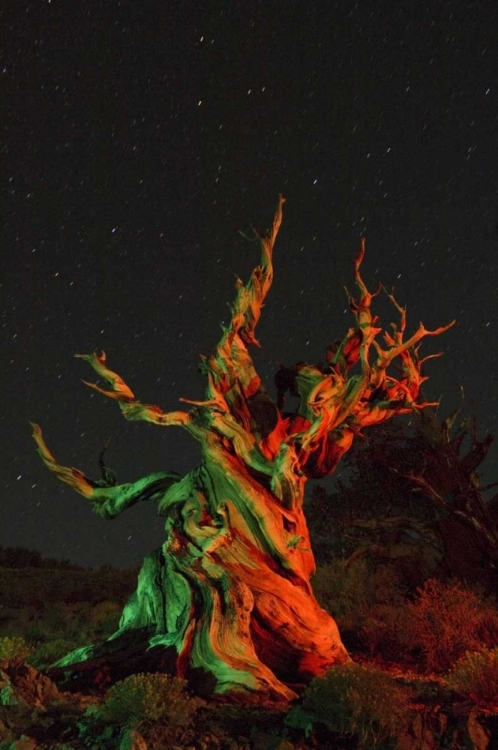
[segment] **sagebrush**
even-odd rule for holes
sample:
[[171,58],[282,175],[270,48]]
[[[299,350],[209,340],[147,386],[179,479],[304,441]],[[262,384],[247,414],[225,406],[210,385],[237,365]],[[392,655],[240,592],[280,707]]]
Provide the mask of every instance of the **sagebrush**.
[[187,684],[185,680],[160,673],[141,673],[132,675],[117,683],[109,689],[106,699],[100,710],[101,718],[127,726],[139,726],[142,722],[162,720],[172,726],[188,726],[192,721],[198,707],[197,701],[189,696],[186,691]]
[[493,647],[498,641],[498,612],[491,601],[485,598],[476,591],[466,588],[459,581],[447,584],[431,578],[423,587],[417,590],[417,595],[414,601],[408,605],[407,631],[405,635],[413,647],[418,649],[426,671],[445,672],[468,651],[477,651],[484,647]]
[[469,697],[478,704],[498,704],[498,647],[491,649],[484,649],[474,652],[467,652],[454,666],[448,676],[448,685],[453,689]]
[[303,716],[308,716],[311,724],[321,723],[331,731],[343,736],[355,736],[359,747],[368,750],[378,747],[390,738],[397,736],[408,727],[410,719],[410,702],[413,694],[408,688],[398,685],[395,680],[379,670],[371,669],[355,664],[349,664],[332,668],[324,677],[315,678],[308,686],[303,696],[302,706],[290,711],[288,723],[293,726],[293,710],[299,718],[299,725],[303,727]]
[[11,659],[16,658],[25,659],[34,652],[34,648],[21,636],[8,636],[0,638],[0,659]]

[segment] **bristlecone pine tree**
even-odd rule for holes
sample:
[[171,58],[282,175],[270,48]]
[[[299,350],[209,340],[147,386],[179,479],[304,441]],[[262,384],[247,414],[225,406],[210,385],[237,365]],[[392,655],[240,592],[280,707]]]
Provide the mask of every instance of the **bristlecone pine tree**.
[[[357,296],[348,295],[355,323],[342,340],[329,347],[325,365],[300,364],[277,372],[278,403],[271,399],[254,368],[248,348],[259,344],[254,333],[273,278],[272,252],[282,220],[284,197],[280,197],[271,229],[266,235],[256,234],[263,256],[246,285],[239,281],[231,319],[212,355],[202,360],[208,386],[204,402],[182,399],[191,409],[165,413],[157,406],[140,403],[123,379],[107,367],[105,354],[76,355],[88,362],[109,389],[88,382],[89,386],[117,402],[125,418],[184,428],[201,444],[202,464],[183,477],[168,472],[156,473],[130,484],[114,486],[112,475],[95,482],[76,469],[60,466],[45,444],[39,427],[34,424],[34,435],[42,460],[55,475],[91,501],[94,511],[104,518],[113,518],[138,501],[154,499],[166,521],[164,546],[145,560],[136,592],[124,609],[119,630],[104,648],[82,648],[58,662],[66,675],[72,663],[84,670],[84,661],[109,656],[106,669],[100,669],[100,680],[123,675],[116,665],[128,661],[137,672],[143,665],[135,653],[129,660],[118,642],[132,644],[135,636],[147,632],[148,668],[152,672],[150,656],[168,652],[173,670],[182,677],[201,673],[211,680],[214,693],[244,698],[291,700],[302,683],[349,659],[334,619],[317,604],[310,581],[315,568],[303,506],[305,482],[330,475],[361,429],[427,405],[418,401],[423,376],[417,347],[422,338],[445,332],[453,323],[430,332],[422,325],[405,341],[405,310],[388,294],[400,320],[384,331],[371,311],[372,296],[359,272],[365,249],[363,240],[353,267]],[[287,390],[300,397],[299,407],[291,414],[282,411]]]

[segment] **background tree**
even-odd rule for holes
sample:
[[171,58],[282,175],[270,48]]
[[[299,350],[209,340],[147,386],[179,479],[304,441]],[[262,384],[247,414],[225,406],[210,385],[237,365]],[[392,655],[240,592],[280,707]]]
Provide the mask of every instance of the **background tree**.
[[479,440],[474,418],[458,419],[464,403],[462,390],[462,404],[451,414],[442,420],[433,406],[406,419],[377,426],[369,432],[365,439],[356,441],[345,460],[349,481],[337,483],[337,490],[330,496],[319,486],[314,487],[308,515],[310,527],[320,549],[325,548],[321,538],[331,531],[323,526],[323,508],[327,504],[334,503],[338,514],[335,530],[342,529],[336,544],[351,563],[366,555],[376,560],[391,561],[411,585],[420,585],[427,577],[435,575],[459,579],[495,592],[498,586],[498,494],[486,501],[485,493],[498,483],[485,486],[480,484],[478,471],[492,444],[493,436],[489,434]]
[[[422,325],[405,341],[406,312],[389,293],[400,321],[384,331],[371,311],[372,296],[360,273],[365,247],[363,240],[353,267],[358,296],[348,295],[355,322],[343,339],[328,348],[326,363],[282,368],[277,377],[278,403],[273,402],[254,368],[248,347],[259,345],[254,332],[273,279],[272,250],[281,224],[284,199],[280,197],[271,229],[266,235],[256,234],[263,256],[245,286],[239,279],[231,319],[212,355],[202,360],[207,387],[205,401],[181,400],[193,407],[188,411],[163,412],[158,406],[140,403],[122,378],[107,367],[105,354],[76,355],[87,361],[106,385],[87,384],[116,401],[125,418],[184,428],[201,444],[202,464],[183,477],[164,471],[123,486],[103,479],[95,483],[77,470],[60,465],[44,443],[39,426],[34,425],[34,436],[45,464],[57,477],[91,500],[94,510],[104,518],[112,518],[140,500],[157,500],[159,512],[166,518],[166,540],[161,550],[146,559],[135,594],[125,608],[117,637],[135,645],[144,629],[160,663],[159,648],[171,655],[176,673],[183,677],[200,670],[212,676],[216,693],[249,694],[287,700],[295,697],[295,686],[349,659],[333,619],[317,604],[310,582],[315,566],[303,505],[305,481],[330,475],[361,429],[428,406],[418,398],[423,376],[417,346],[424,337],[443,333],[449,325],[430,332]],[[72,653],[61,662],[64,667],[104,653],[91,648]],[[286,394],[291,390],[299,396],[299,404],[293,413],[284,412]],[[113,664],[124,662],[115,638],[105,647],[114,654]]]

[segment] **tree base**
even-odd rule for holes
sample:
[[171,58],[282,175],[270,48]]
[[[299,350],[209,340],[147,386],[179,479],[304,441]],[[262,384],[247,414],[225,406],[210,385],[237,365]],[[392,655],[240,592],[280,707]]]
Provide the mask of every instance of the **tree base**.
[[[186,679],[195,693],[204,698],[248,704],[278,704],[291,702],[312,678],[325,672],[334,665],[346,663],[350,658],[340,639],[336,624],[327,612],[320,608],[311,592],[276,577],[272,590],[261,588],[251,601],[251,608],[245,610],[243,598],[230,598],[235,587],[215,588],[215,593],[224,593],[218,599],[218,608],[224,607],[224,617],[220,622],[234,625],[223,630],[214,617],[208,622],[193,609],[183,608],[184,624],[175,614],[173,569],[168,566],[164,550],[159,549],[147,556],[139,576],[137,589],[125,606],[118,631],[106,642],[79,648],[66,655],[48,670],[48,674],[61,689],[76,692],[101,691],[132,674],[144,672],[176,675]],[[193,599],[201,590],[206,601],[211,590],[206,584],[203,589],[193,589]],[[172,630],[174,622],[178,630]]]

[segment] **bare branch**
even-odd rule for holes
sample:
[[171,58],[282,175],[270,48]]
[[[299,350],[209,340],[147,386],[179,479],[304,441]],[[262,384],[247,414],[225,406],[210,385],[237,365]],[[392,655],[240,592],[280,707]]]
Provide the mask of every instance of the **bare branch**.
[[77,354],[76,357],[87,361],[98,374],[111,385],[111,391],[102,388],[96,384],[83,381],[85,385],[112,399],[118,401],[121,410],[125,418],[130,421],[145,421],[164,426],[169,426],[173,425],[186,427],[193,421],[191,416],[188,412],[176,411],[165,413],[156,405],[143,404],[136,400],[132,391],[118,374],[106,367],[106,356],[104,351],[99,355],[95,352],[91,354]]
[[121,377],[106,367],[106,355],[104,351],[99,354],[96,352],[89,354],[75,354],[75,358],[80,358],[88,362],[99,376],[111,385],[113,394],[103,391],[98,387],[88,383],[84,383],[98,390],[112,398],[116,398],[134,400],[134,394]]
[[38,452],[46,466],[59,480],[68,485],[77,492],[92,501],[94,511],[102,517],[107,519],[114,518],[126,509],[141,501],[148,500],[159,501],[171,485],[177,483],[182,477],[174,472],[158,472],[132,483],[114,486],[103,486],[101,481],[96,482],[87,477],[80,470],[59,464],[45,443],[41,429],[37,424],[31,423],[33,428],[33,436],[38,447]]
[[83,474],[80,470],[70,467],[61,466],[48,448],[43,438],[42,431],[38,424],[34,423],[30,423],[33,429],[32,435],[38,447],[38,452],[47,468],[56,475],[59,480],[68,485],[78,493],[88,498],[92,497],[97,484]]
[[[359,251],[354,263],[355,284],[360,293],[358,300],[348,293],[351,310],[356,319],[356,327],[349,330],[344,340],[328,350],[326,354],[331,373],[309,366],[301,366],[295,379],[301,399],[299,413],[309,421],[304,431],[302,423],[298,425],[301,431],[292,433],[292,438],[301,445],[300,465],[313,465],[313,477],[321,472],[334,470],[338,459],[350,446],[353,434],[358,434],[363,427],[378,424],[397,415],[425,408],[435,403],[418,401],[421,385],[427,378],[421,374],[422,364],[429,359],[440,355],[429,355],[424,359],[419,359],[417,345],[424,337],[439,335],[454,325],[454,321],[433,331],[426,329],[421,322],[418,329],[407,341],[403,340],[406,324],[406,308],[398,303],[393,293],[380,286],[375,295],[370,292],[361,274],[361,266],[365,253],[365,241],[362,237]],[[372,314],[371,302],[382,288],[400,316],[399,324],[391,323],[392,334],[378,326],[378,318]],[[386,372],[397,358],[401,366],[401,377],[394,377]],[[376,354],[375,363],[370,362],[369,353],[372,346]],[[359,362],[360,374],[350,375],[350,371]],[[382,333],[387,348],[381,346],[376,339]],[[327,451],[334,454],[334,460],[327,456]]]

